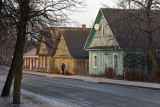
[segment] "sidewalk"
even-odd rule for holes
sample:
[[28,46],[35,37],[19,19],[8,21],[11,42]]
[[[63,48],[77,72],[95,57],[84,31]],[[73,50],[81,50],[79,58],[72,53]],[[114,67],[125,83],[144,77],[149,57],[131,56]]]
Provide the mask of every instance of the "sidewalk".
[[74,75],[66,76],[68,75],[54,74],[45,73],[33,71],[23,71],[23,73],[34,75],[45,76],[45,77],[54,78],[63,78],[70,79],[81,80],[91,82],[100,83],[109,84],[118,85],[129,86],[143,88],[158,90],[160,90],[160,84],[156,83],[139,82],[134,81],[120,80],[106,79],[108,78],[98,77],[84,76]]

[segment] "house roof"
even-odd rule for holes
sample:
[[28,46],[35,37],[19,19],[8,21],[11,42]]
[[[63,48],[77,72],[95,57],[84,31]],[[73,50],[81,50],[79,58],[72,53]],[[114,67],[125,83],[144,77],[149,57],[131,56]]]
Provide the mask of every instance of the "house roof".
[[33,48],[33,49],[29,51],[23,55],[24,57],[27,56],[37,56],[36,53],[36,48]]
[[[144,30],[148,30],[147,29],[146,25],[141,19],[145,20],[145,16],[146,17],[144,13],[141,12],[143,11],[138,10],[120,9],[102,8],[100,9],[105,18],[109,25],[114,35],[115,35],[115,30],[116,28],[116,33],[117,41],[119,45],[120,48],[128,49],[126,48],[133,49],[147,49],[149,48],[147,34]],[[153,29],[159,26],[160,24],[160,11],[156,11],[156,10],[151,12],[151,15],[155,17],[152,18],[152,25]],[[154,48],[160,48],[160,28],[153,33]],[[136,18],[137,17],[139,18]]]
[[61,31],[66,43],[70,53],[72,57],[77,58],[84,58],[89,57],[89,53],[88,52],[83,50],[83,48],[85,44],[86,41],[91,29],[87,28],[86,29],[78,28],[74,28],[70,29],[70,28],[68,29],[64,28],[66,29],[62,29]]
[[[44,41],[46,45],[49,57],[52,53],[53,47],[53,46],[55,42],[58,35],[58,33],[60,29],[57,27],[43,27],[40,32],[40,37],[42,41],[42,37],[44,37]],[[37,54],[39,54],[40,49],[40,45],[41,41],[39,41],[39,47],[37,49]]]
[[[74,57],[83,57],[87,55],[88,57],[88,52],[82,52],[84,50],[80,50],[83,45],[84,47],[84,42],[85,42],[87,37],[88,37],[90,31],[91,30],[87,28],[85,29],[73,27],[43,27],[41,30],[41,37],[43,36],[45,40],[46,48],[47,46],[48,55],[50,56],[55,54],[55,51],[56,49],[54,45],[56,44],[56,40],[59,40],[60,38],[59,32],[62,31],[67,43],[68,46],[73,45],[70,43],[68,43],[68,39],[66,38],[71,38],[71,39],[75,38],[74,40],[78,42],[76,43],[80,42],[77,40],[81,40],[80,43],[81,44],[76,44],[72,43],[75,45],[79,45],[76,50],[72,49],[69,48],[69,49],[71,53]],[[37,54],[39,54],[40,47],[39,47],[37,49]],[[77,56],[73,54],[77,54],[79,56]],[[40,40],[39,45],[40,46],[40,42],[41,42]],[[72,42],[74,41],[69,41]],[[76,35],[76,39],[75,37]],[[75,53],[76,52],[78,53]],[[80,53],[81,52],[81,55]]]

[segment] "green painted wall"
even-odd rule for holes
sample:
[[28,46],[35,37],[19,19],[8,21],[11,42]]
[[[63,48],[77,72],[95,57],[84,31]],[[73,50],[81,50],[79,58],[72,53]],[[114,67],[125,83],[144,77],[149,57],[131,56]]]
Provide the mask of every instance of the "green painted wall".
[[[105,50],[96,50],[98,51],[94,50],[96,51],[89,51],[89,61],[90,63],[89,74],[93,74],[98,75],[103,74],[105,73],[104,62],[106,60],[108,60],[107,67],[109,68],[113,68],[114,64],[113,66],[113,56],[115,52],[113,51],[115,50],[107,50],[109,51]],[[123,75],[123,53],[125,52],[121,51],[117,51],[118,57],[118,69],[116,70],[116,74],[119,75]],[[97,68],[94,68],[93,63],[93,57],[96,53],[97,57]],[[105,53],[108,57],[108,59],[106,59],[105,60],[104,55]]]
[[[100,9],[97,16],[97,17],[95,21],[88,39],[86,44],[85,47],[86,50],[89,50],[89,74],[100,75],[105,73],[105,66],[106,64],[108,68],[114,68],[114,65],[113,60],[114,62],[113,56],[115,53],[115,52],[114,48],[110,49],[90,48],[93,47],[100,47],[98,46],[106,47],[106,48],[111,46],[114,47],[115,45],[115,41],[113,33],[110,28],[107,21],[106,20],[103,15]],[[135,52],[137,54],[145,54],[146,56],[146,52],[142,51],[144,50],[139,50],[133,51],[125,50],[125,51],[119,48],[118,50],[117,48],[118,60],[118,69],[116,71],[116,75],[123,75],[124,65],[124,61],[123,59],[126,54],[129,53]],[[96,53],[97,57],[97,67],[96,69],[93,65],[93,57]],[[105,30],[104,35],[102,35],[102,26],[105,26]],[[97,24],[99,25],[99,29],[97,30],[95,30],[94,25]],[[145,66],[145,70],[147,71],[147,66]],[[118,47],[118,43],[116,41],[116,43]],[[105,63],[108,62],[107,64]]]
[[[91,50],[93,51],[89,51],[89,61],[90,63],[89,74],[100,75],[105,73],[104,66],[104,60],[108,60],[108,62],[107,67],[111,68],[115,68],[113,67],[114,65],[113,60],[113,56],[115,52],[114,50]],[[147,54],[146,52],[142,50],[130,51],[126,51],[120,50],[122,51],[116,51],[116,52],[118,55],[118,69],[116,71],[116,75],[122,75],[123,77],[124,63],[124,59],[123,61],[124,56],[128,53],[133,53],[145,55]],[[94,68],[93,65],[93,57],[96,53],[97,57],[97,68]],[[107,54],[108,55],[108,59],[104,59],[104,54]],[[145,71],[147,71],[147,67],[145,64]]]

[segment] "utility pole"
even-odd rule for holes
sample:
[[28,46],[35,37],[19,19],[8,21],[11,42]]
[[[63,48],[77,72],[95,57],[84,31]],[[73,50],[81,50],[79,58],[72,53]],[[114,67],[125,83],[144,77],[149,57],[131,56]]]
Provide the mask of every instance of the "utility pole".
[[117,55],[117,37],[116,33],[117,35],[116,22],[116,9],[115,12],[115,53],[113,57],[115,58],[113,58],[114,60],[114,69],[113,67],[114,71],[115,69],[114,76],[116,76],[117,68],[117,60],[118,56]]

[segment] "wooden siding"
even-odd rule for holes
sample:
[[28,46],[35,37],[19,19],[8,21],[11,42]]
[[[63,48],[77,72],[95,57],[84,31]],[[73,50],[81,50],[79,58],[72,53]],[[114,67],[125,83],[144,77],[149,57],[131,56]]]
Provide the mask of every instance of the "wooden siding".
[[72,58],[55,58],[55,63],[53,67],[54,67],[54,70],[59,70],[57,71],[61,73],[61,67],[63,61],[65,64],[65,71],[66,71],[72,74],[76,74],[74,72],[74,59]]
[[61,73],[61,66],[63,61],[65,64],[65,70],[71,74],[75,74],[86,75],[88,74],[88,70],[86,70],[86,62],[88,59],[89,58],[81,59],[67,58],[55,58],[55,66],[53,66],[55,71],[55,69],[57,70],[59,70],[57,71]]
[[[105,72],[104,68],[104,64],[103,63],[105,59],[104,59],[103,55],[106,54],[108,55],[108,66],[106,67],[113,68],[114,64],[113,66],[113,60],[114,50],[102,50],[96,51],[96,50],[94,51],[89,51],[89,61],[90,63],[89,74],[99,75],[103,75]],[[123,59],[126,54],[129,53],[133,53],[133,52],[137,54],[147,55],[146,54],[146,52],[142,50],[129,51],[125,51],[121,50],[122,51],[117,51],[118,55],[118,70],[117,68],[116,73],[117,77],[118,75],[122,75],[123,77],[124,63],[124,59]],[[97,68],[94,68],[93,65],[93,55],[96,54],[97,54]],[[147,66],[145,66],[145,71],[147,71]]]
[[[108,23],[104,17],[101,11],[99,11],[99,12],[96,19],[94,23],[94,25],[97,24],[99,24],[99,29],[97,30],[96,31],[93,25],[90,35],[88,39],[85,47],[87,48],[88,47],[104,46],[114,46],[115,44],[114,36],[108,24]],[[102,26],[104,26],[104,35],[102,35]],[[118,43],[117,44],[118,46]]]
[[63,36],[61,36],[57,49],[55,54],[54,57],[70,57],[71,59],[71,56],[66,43]]
[[[113,57],[114,51],[109,50],[111,51],[100,50],[102,51],[98,50],[100,51],[89,51],[89,60],[90,64],[89,62],[90,65],[89,70],[89,74],[102,75],[106,72],[105,71],[104,64],[103,63],[105,59],[104,60],[104,56],[102,55],[106,54],[108,57],[109,58],[105,60],[108,60],[108,62],[107,67],[109,68],[113,68]],[[122,73],[123,69],[123,51],[117,51],[118,55],[118,69],[116,70],[116,74],[119,75],[123,75],[123,71]],[[96,54],[97,56],[97,68],[94,68],[93,65],[93,55]]]
[[43,42],[41,42],[40,45],[39,55],[48,55],[48,52],[46,44]]
[[[50,64],[51,60],[51,57],[49,56],[39,56],[39,71],[44,72],[50,72],[51,70],[51,62]],[[41,67],[41,62],[43,63]],[[44,60],[45,57],[45,62]],[[41,61],[41,60],[42,60],[43,61]]]
[[83,59],[74,59],[74,70],[75,74],[84,75],[88,75],[89,73],[89,72],[86,68],[86,64],[89,59],[87,58]]

